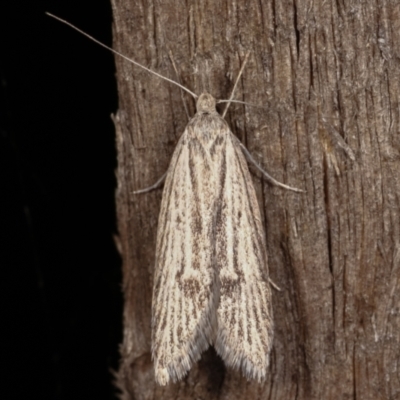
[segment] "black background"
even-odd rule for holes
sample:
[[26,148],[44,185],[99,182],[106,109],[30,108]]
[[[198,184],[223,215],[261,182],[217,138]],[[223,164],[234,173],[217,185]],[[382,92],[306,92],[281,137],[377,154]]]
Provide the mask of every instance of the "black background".
[[3,372],[0,399],[114,399],[115,395],[111,370],[118,367],[118,346],[122,339],[122,303],[120,261],[113,242],[113,236],[116,232],[114,194],[116,161],[113,124],[109,115],[118,109],[113,55],[66,26],[46,16],[45,11],[52,12],[78,26],[106,44],[111,45],[112,18],[109,0],[25,1],[3,1],[0,10],[0,76],[1,82],[0,103],[0,254],[2,306],[1,320]]

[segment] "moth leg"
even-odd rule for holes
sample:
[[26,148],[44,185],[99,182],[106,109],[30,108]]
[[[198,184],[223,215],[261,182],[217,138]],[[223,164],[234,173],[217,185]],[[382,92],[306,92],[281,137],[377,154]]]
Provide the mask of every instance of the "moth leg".
[[271,280],[273,279],[268,278],[270,285],[274,287],[277,291],[282,291],[282,289]]
[[261,167],[255,160],[250,153],[246,148],[240,141],[239,144],[244,154],[248,161],[252,163],[263,175],[268,180],[273,184],[280,187],[296,192],[305,192],[304,190],[298,189],[285,184],[281,183],[275,179],[266,172]]
[[162,176],[156,183],[146,188],[138,190],[133,192],[133,194],[139,194],[146,193],[158,188],[164,181],[167,175],[167,170]]

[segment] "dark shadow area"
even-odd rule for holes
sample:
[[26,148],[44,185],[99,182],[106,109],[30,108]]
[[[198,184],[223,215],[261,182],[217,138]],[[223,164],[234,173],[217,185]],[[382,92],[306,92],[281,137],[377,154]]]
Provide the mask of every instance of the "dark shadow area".
[[67,27],[44,15],[47,10],[75,24],[111,47],[111,7],[108,0],[60,1],[3,1],[0,12],[0,197],[1,201],[0,214],[1,238],[0,257],[3,306],[2,330],[4,334],[2,365],[7,372],[0,390],[0,399],[37,399],[114,399],[115,393],[110,370],[118,367],[118,346],[122,339],[122,306],[120,261],[112,239],[116,231],[114,197],[116,160],[113,125],[109,114],[117,110],[117,99],[113,55]]

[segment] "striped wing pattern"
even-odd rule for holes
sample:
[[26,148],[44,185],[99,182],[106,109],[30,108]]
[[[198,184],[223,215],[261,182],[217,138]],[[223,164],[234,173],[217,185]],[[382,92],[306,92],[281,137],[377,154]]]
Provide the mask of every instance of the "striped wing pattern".
[[242,370],[245,376],[261,381],[265,378],[273,334],[273,328],[270,287],[263,277],[268,276],[266,247],[261,218],[255,191],[247,164],[236,137],[230,132],[225,148],[226,175],[221,183],[222,190],[216,226],[216,256],[219,286],[219,303],[217,311],[218,332],[214,345],[227,366]]
[[176,148],[170,165],[164,189],[158,227],[153,299],[152,336],[152,352],[155,364],[155,374],[157,382],[162,385],[182,378],[210,345],[214,346],[227,365],[241,369],[246,376],[262,380],[265,376],[272,337],[272,320],[270,290],[263,278],[267,273],[267,260],[264,236],[258,204],[248,167],[237,141],[224,120],[215,112],[198,112],[189,123]]

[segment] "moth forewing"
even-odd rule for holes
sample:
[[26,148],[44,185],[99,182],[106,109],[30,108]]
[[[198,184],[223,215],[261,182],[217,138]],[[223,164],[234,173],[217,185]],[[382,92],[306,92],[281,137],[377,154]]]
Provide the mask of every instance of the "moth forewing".
[[215,180],[213,160],[204,154],[204,146],[208,145],[206,135],[199,135],[199,114],[195,115],[186,128],[176,148],[168,171],[162,199],[158,230],[153,301],[153,355],[155,363],[156,380],[161,384],[182,378],[190,368],[192,364],[200,358],[202,352],[209,347],[216,324],[212,319],[213,315],[212,310],[217,307],[217,292],[215,288],[215,270],[213,266],[212,238],[208,229],[212,223],[214,209],[212,200],[217,183]]
[[218,230],[217,241],[217,259],[220,266],[219,272],[220,288],[220,302],[218,308],[218,334],[215,344],[216,349],[228,366],[241,369],[246,376],[254,379],[261,380],[265,378],[268,362],[268,356],[272,344],[273,328],[270,287],[263,277],[268,275],[267,257],[265,239],[257,198],[248,167],[236,137],[230,133],[226,148],[226,172],[225,183],[220,205],[221,215],[217,223]]

